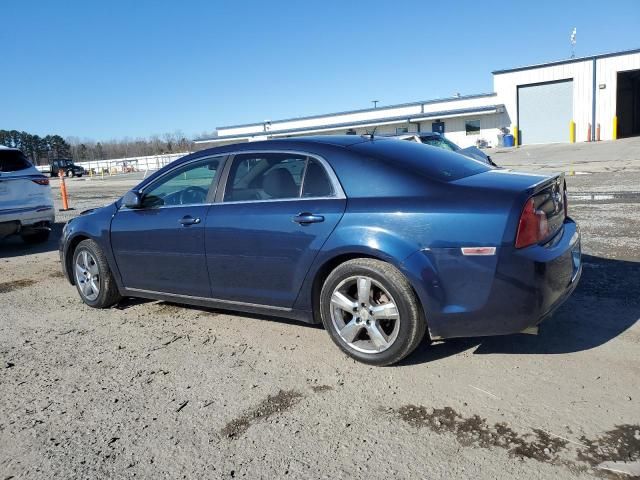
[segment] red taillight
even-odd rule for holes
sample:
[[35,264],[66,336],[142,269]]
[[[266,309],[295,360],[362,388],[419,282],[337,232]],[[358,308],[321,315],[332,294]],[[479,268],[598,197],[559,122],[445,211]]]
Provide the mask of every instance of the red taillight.
[[49,180],[50,179],[42,177],[44,178],[38,178],[32,179],[33,182],[40,185],[49,185]]
[[549,227],[546,215],[543,211],[536,209],[534,199],[530,198],[526,203],[524,207],[519,221],[515,244],[516,248],[523,248],[538,243],[547,237],[549,233]]

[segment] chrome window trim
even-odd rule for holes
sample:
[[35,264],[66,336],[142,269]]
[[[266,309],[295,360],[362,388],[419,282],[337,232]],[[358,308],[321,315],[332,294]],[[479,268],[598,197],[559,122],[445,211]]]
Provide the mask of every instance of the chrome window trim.
[[212,204],[212,206],[223,205],[249,204],[256,203],[263,203],[286,202],[299,201],[338,200],[344,197],[328,196],[326,197],[303,197],[305,198],[297,197],[292,198],[272,199],[255,200],[237,201],[232,201],[216,202]]
[[[198,204],[180,205],[171,205],[148,208],[131,209],[121,204],[119,211],[144,211],[171,208],[210,206],[226,204],[230,205],[239,204],[264,203],[299,201],[311,201],[341,199],[346,199],[347,197],[335,172],[328,162],[322,156],[303,151],[278,149],[277,150],[260,149],[256,150],[240,150],[196,158],[172,168],[153,181],[137,191],[142,195],[146,189],[177,169],[189,164],[219,157],[225,160],[220,172],[212,201]],[[317,197],[304,197],[300,196],[295,198],[236,201],[224,201],[224,196],[228,180],[228,173],[236,156],[244,154],[260,154],[262,153],[275,153],[301,155],[317,160],[324,168],[332,185],[334,192],[333,196]],[[301,192],[304,185],[304,180],[301,184]]]
[[[266,203],[293,201],[318,200],[347,199],[346,195],[334,171],[328,162],[321,156],[307,152],[296,150],[285,150],[279,149],[275,150],[265,149],[257,150],[245,150],[229,153],[229,157],[227,161],[227,165],[220,180],[225,183],[218,191],[214,205],[223,204],[243,204]],[[278,199],[245,200],[237,201],[224,201],[224,196],[228,185],[229,177],[228,173],[237,155],[252,154],[272,154],[270,153],[283,154],[289,154],[305,156],[313,159],[319,162],[325,170],[333,188],[334,194],[330,196],[316,197],[302,197],[302,192],[304,185],[304,179],[303,179],[298,197]],[[306,175],[306,166],[304,172]]]
[[194,204],[176,205],[167,205],[155,207],[137,208],[133,209],[129,208],[124,205],[120,207],[119,211],[135,211],[139,212],[146,211],[156,211],[162,209],[180,208],[195,207],[200,207],[204,206],[207,207],[213,205],[213,203],[192,203]]

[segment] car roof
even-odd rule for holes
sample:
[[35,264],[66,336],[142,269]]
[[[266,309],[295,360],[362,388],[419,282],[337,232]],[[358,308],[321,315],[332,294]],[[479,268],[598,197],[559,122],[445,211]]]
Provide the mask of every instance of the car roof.
[[3,145],[0,145],[0,150],[4,150],[19,151],[19,149],[11,147],[7,147]]
[[383,137],[376,137],[372,138],[368,135],[326,135],[324,136],[309,136],[280,138],[233,144],[202,150],[183,158],[186,161],[196,156],[200,156],[204,154],[211,155],[245,151],[249,152],[264,149],[270,149],[305,150],[309,149],[311,154],[319,147],[325,146],[332,148],[348,148],[354,145],[374,140],[386,139]]
[[320,135],[316,136],[306,136],[282,138],[267,140],[259,142],[253,142],[241,145],[251,145],[256,143],[267,144],[271,142],[305,143],[321,144],[347,147],[352,145],[370,140],[370,136],[366,135]]

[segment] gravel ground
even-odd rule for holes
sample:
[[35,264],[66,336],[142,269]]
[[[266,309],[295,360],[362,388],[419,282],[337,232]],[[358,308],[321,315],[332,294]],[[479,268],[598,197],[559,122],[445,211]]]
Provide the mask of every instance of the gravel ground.
[[[568,176],[572,216],[581,224],[584,246],[584,274],[575,295],[541,328],[540,335],[457,340],[423,345],[399,367],[377,368],[358,364],[341,354],[321,328],[272,318],[185,307],[163,302],[126,300],[114,309],[99,311],[82,305],[75,290],[61,276],[57,254],[58,224],[49,243],[31,249],[12,239],[0,247],[0,478],[181,478],[469,478],[486,479],[611,478],[617,475],[596,467],[603,462],[639,461],[640,457],[640,261],[640,178],[640,162],[629,161],[626,169],[606,172],[596,158],[591,175]],[[103,180],[73,179],[67,182],[75,212],[111,201],[137,182],[140,174]],[[550,160],[526,163],[527,169],[547,171]],[[522,151],[494,155],[498,163],[505,154],[522,164]],[[599,192],[607,197],[588,197]]]

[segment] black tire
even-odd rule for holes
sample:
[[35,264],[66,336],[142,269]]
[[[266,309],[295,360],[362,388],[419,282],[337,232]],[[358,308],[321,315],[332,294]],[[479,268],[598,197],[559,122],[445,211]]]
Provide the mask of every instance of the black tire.
[[67,170],[66,172],[66,176],[69,177],[74,177],[75,175],[73,171],[71,170]]
[[[423,339],[426,331],[426,323],[422,310],[414,292],[408,280],[397,268],[390,264],[379,260],[367,258],[361,258],[348,261],[335,268],[326,279],[320,295],[320,305],[322,322],[332,339],[341,350],[353,358],[364,363],[379,366],[391,365],[400,361],[413,352]],[[331,316],[331,299],[335,289],[344,281],[358,276],[366,276],[377,282],[390,294],[394,301],[399,315],[399,327],[396,338],[386,350],[374,353],[368,353],[356,350],[341,338]]]
[[28,244],[36,244],[43,243],[48,241],[50,235],[50,231],[46,230],[41,230],[43,231],[38,231],[33,233],[23,234],[21,237],[24,242]]
[[[110,269],[105,256],[98,244],[94,240],[88,239],[79,243],[74,252],[70,271],[79,294],[84,303],[94,308],[109,308],[121,300],[121,296]],[[85,296],[81,289],[75,271],[76,261],[83,251],[88,251],[95,260],[99,274],[99,292],[96,299],[90,299]]]

